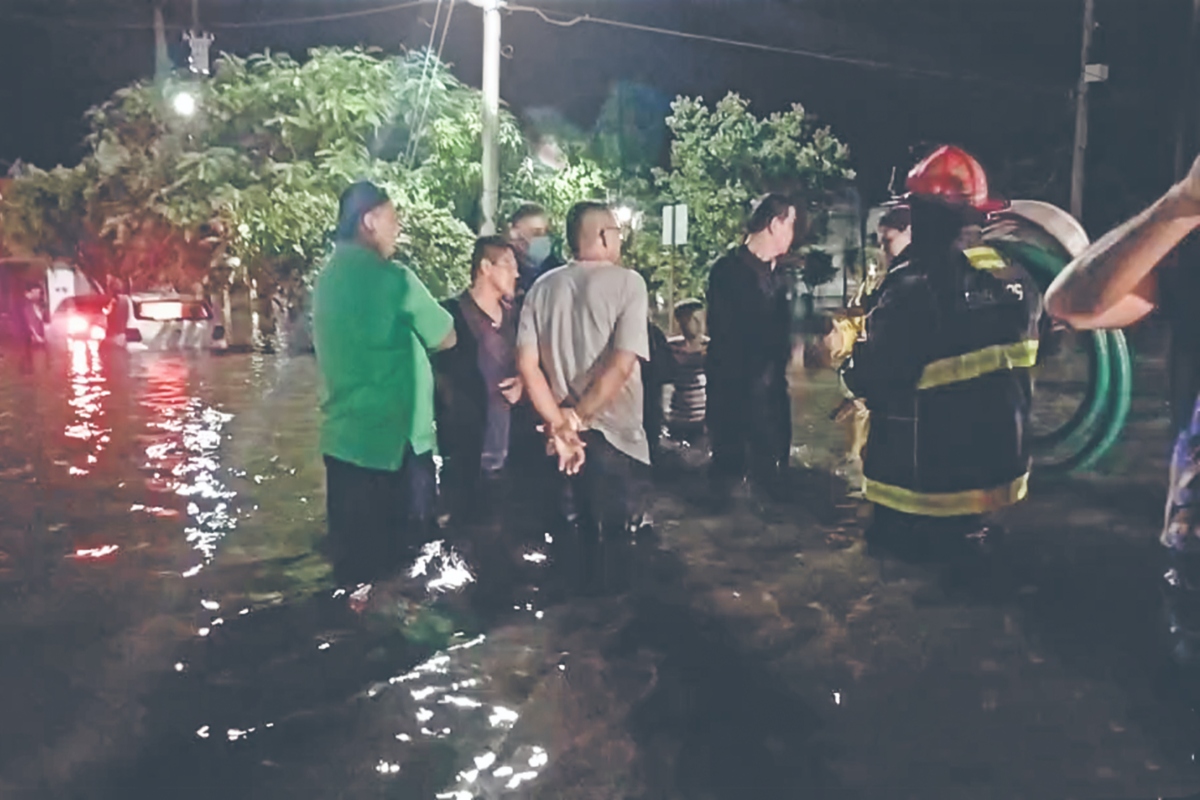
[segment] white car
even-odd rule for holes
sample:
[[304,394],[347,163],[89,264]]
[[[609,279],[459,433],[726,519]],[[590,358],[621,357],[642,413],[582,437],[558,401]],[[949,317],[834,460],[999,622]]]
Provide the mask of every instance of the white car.
[[203,299],[178,294],[137,293],[117,297],[118,305],[109,321],[109,337],[119,344],[123,343],[130,350],[155,350],[208,349],[214,345],[213,313],[209,303]]

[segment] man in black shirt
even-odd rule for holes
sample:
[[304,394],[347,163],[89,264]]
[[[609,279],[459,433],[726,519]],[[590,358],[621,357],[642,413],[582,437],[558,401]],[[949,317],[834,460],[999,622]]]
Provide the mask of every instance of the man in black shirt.
[[495,488],[504,468],[515,458],[525,457],[539,445],[529,404],[522,403],[523,389],[515,364],[516,316],[511,305],[517,282],[517,262],[512,248],[501,236],[479,238],[472,257],[472,285],[466,292],[443,303],[454,319],[458,344],[435,357],[437,414],[439,449],[444,460],[442,487],[453,517],[492,518],[499,510],[501,490]]
[[708,423],[713,449],[712,473],[718,492],[723,494],[748,475],[760,490],[772,495],[782,488],[780,478],[789,461],[791,437],[791,417],[786,370],[791,354],[791,318],[790,283],[786,271],[779,266],[779,259],[789,251],[794,240],[798,211],[796,204],[780,194],[768,194],[757,203],[750,218],[743,245],[716,261],[711,270],[707,295],[709,340],[706,368],[708,379]]

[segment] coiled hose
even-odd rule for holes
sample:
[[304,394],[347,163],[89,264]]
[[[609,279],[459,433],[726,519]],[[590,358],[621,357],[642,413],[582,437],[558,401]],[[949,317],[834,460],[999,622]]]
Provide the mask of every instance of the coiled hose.
[[[1132,392],[1132,365],[1129,348],[1123,333],[1118,330],[1088,332],[1090,337],[1088,386],[1084,399],[1067,422],[1054,430],[1034,436],[1033,447],[1036,475],[1051,476],[1092,469],[1117,441],[1129,414]],[[1062,255],[1024,242],[1001,239],[987,242],[990,246],[1026,268],[1044,293],[1069,260]]]

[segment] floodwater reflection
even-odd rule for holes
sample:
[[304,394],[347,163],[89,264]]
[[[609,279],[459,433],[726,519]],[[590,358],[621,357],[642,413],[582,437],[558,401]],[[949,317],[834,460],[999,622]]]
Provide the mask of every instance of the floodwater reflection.
[[98,342],[91,340],[72,340],[69,345],[69,378],[71,395],[68,402],[73,414],[64,431],[64,435],[69,439],[85,443],[86,449],[81,461],[66,464],[69,475],[86,476],[98,465],[100,455],[110,441],[111,429],[104,425],[106,413],[103,400],[110,396]]
[[[191,393],[191,363],[185,358],[164,358],[150,360],[145,367],[145,387],[140,403],[149,411],[143,468],[148,475],[146,483],[152,491],[186,498],[186,522],[183,532],[187,543],[200,554],[200,561],[183,572],[184,577],[192,577],[213,560],[219,541],[237,527],[237,517],[231,505],[237,494],[226,486],[219,477],[221,466],[219,451],[225,428],[233,418],[232,414],[220,411]],[[134,509],[156,514],[162,508],[143,506]]]
[[[1073,496],[1043,488],[1013,527],[1025,569],[1019,585],[996,602],[951,597],[920,569],[880,565],[863,554],[843,494],[807,475],[804,494],[772,521],[748,511],[713,517],[686,491],[703,485],[699,470],[658,486],[656,564],[637,584],[647,593],[583,599],[548,578],[567,561],[558,530],[512,543],[512,583],[496,587],[492,546],[451,532],[418,554],[402,576],[369,588],[335,587],[320,556],[323,471],[316,449],[316,373],[312,360],[264,356],[118,358],[85,342],[66,353],[68,369],[37,377],[36,393],[0,386],[5,443],[28,453],[13,464],[36,463],[43,442],[53,461],[88,473],[68,478],[60,468],[0,471],[0,498],[13,510],[32,504],[16,524],[0,519],[0,554],[15,590],[0,606],[0,706],[12,724],[0,732],[0,797],[397,798],[452,800],[609,797],[855,797],[1182,796],[1200,786],[1157,737],[1183,742],[1188,726],[1161,719],[1180,703],[1149,696],[1142,638],[1116,636],[1133,625],[1117,606],[1149,602],[1129,588],[1139,514],[1102,515],[1110,490]],[[797,436],[813,456],[835,453],[815,437],[836,438],[821,421],[839,394],[809,382]],[[23,578],[39,546],[51,553],[43,582]],[[1152,448],[1152,430],[1122,446]]]

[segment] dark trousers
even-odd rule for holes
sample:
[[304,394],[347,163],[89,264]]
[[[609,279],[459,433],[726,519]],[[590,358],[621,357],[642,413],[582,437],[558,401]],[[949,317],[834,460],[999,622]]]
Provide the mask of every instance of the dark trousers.
[[747,476],[767,489],[773,489],[789,462],[792,431],[790,401],[785,380],[750,392],[717,390],[714,377],[710,382],[707,422],[713,451],[711,473],[714,479],[723,482],[735,482]]
[[871,522],[866,532],[867,544],[874,550],[906,559],[919,560],[939,557],[953,551],[961,543],[962,537],[980,529],[984,524],[984,516],[975,514],[947,517],[931,517],[908,514],[879,504],[874,504]]
[[35,342],[32,337],[26,334],[21,341],[21,352],[18,364],[18,369],[21,374],[29,374],[33,372],[34,366],[35,353],[40,353],[42,359],[46,359],[46,345],[42,342]]
[[649,487],[648,467],[614,447],[598,431],[587,431],[582,434],[586,447],[586,458],[582,471],[568,480],[575,518],[559,551],[566,562],[566,574],[574,589],[586,592],[622,590],[632,575],[635,539],[642,520]]
[[329,554],[333,562],[335,579],[344,584],[370,582],[389,575],[401,567],[406,557],[428,540],[433,524],[436,489],[433,453],[415,455],[409,450],[400,469],[393,471],[368,469],[326,456],[328,537]]

